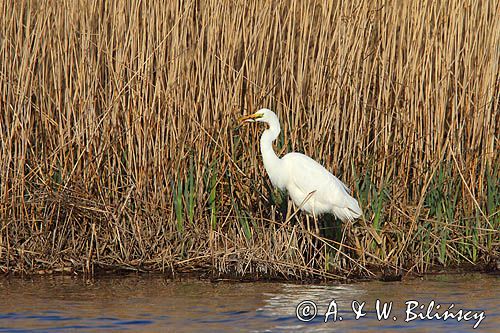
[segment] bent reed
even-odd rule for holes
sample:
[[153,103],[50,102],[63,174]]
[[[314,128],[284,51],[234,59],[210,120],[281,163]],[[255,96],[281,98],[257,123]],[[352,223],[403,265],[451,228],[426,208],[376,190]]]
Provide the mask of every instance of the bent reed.
[[[396,1],[144,1],[22,0],[1,2],[0,39],[0,271],[7,273],[95,273],[105,270],[161,271],[167,273],[202,272],[212,276],[280,277],[289,279],[374,277],[381,272],[396,274],[425,273],[441,267],[482,267],[499,259],[500,197],[499,133],[500,129],[500,19],[500,2],[494,0]],[[258,140],[262,128],[236,129],[238,117],[263,107],[270,107],[281,117],[283,131],[276,148],[279,154],[299,150],[321,163],[351,187],[365,214],[358,222],[341,224],[326,215],[319,235],[287,201],[286,194],[273,191],[259,157]]]

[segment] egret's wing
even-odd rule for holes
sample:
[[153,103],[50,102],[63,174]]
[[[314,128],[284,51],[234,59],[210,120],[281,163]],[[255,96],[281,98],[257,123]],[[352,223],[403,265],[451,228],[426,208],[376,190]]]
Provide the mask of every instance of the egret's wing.
[[333,175],[320,164],[311,158],[303,154],[297,153],[291,153],[284,156],[283,159],[286,160],[290,174],[290,179],[296,187],[303,191],[305,196],[316,190],[314,195],[315,199],[326,204],[342,208],[348,208],[355,211],[360,211],[357,201],[349,195],[350,191],[348,187],[339,179]]
[[347,186],[329,172],[321,165],[309,157],[299,153],[289,153],[283,157],[288,166],[291,181],[293,181],[295,186],[303,191],[305,196],[316,190],[315,199],[321,201],[328,202],[334,205],[340,206],[344,206],[343,199],[347,193]]
[[333,177],[333,181],[340,187],[344,188],[345,191],[349,194],[351,194],[351,190],[348,188],[346,184],[342,182],[342,181],[332,174],[331,176]]

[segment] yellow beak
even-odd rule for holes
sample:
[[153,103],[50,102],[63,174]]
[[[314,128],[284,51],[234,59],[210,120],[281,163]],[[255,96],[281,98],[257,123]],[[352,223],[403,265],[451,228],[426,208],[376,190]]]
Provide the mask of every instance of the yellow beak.
[[256,113],[253,114],[244,116],[240,118],[239,119],[239,123],[242,124],[245,122],[251,122],[256,121],[254,120],[263,117],[260,114]]

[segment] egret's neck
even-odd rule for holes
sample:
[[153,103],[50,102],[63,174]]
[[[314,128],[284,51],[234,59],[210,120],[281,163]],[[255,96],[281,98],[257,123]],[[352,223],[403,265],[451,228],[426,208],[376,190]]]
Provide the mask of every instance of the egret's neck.
[[279,123],[276,119],[276,123],[275,121],[269,123],[269,128],[264,131],[261,137],[260,142],[261,152],[263,156],[263,160],[264,164],[267,168],[268,163],[279,163],[279,158],[275,153],[272,144],[274,140],[278,137],[280,133],[280,128]]
[[272,183],[276,186],[281,188],[285,185],[283,184],[284,178],[283,180],[284,175],[281,166],[282,160],[275,154],[272,143],[279,136],[280,132],[280,125],[277,118],[269,121],[269,128],[264,131],[261,137],[260,142],[261,151],[263,159],[264,166],[270,178]]

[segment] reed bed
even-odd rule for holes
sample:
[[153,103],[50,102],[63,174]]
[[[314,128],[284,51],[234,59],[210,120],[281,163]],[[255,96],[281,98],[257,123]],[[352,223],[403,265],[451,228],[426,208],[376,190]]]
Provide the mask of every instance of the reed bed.
[[[199,272],[208,276],[276,277],[294,279],[372,277],[387,271],[397,274],[423,273],[444,267],[484,267],[499,260],[500,198],[499,134],[500,130],[500,2],[494,0],[396,1],[146,1],[22,0],[0,2],[0,271],[8,273],[94,273],[107,270],[160,271],[170,274]],[[329,217],[320,223],[324,229],[319,235],[309,228],[305,217],[287,202],[286,194],[273,190],[263,168],[258,147],[259,126],[237,128],[237,118],[265,106],[276,111],[284,128],[275,148],[282,154],[291,150],[303,152],[319,161],[351,187],[365,214],[358,222],[342,224]]]

